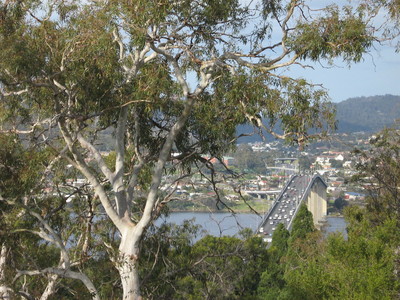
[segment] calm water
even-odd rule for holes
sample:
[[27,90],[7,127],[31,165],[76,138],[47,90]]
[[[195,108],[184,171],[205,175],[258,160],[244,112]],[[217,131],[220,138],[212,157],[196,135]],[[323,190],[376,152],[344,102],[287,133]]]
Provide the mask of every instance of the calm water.
[[324,229],[325,236],[326,235],[330,234],[328,233],[338,232],[342,233],[345,239],[347,239],[346,223],[343,217],[327,217],[327,225]]
[[[203,229],[207,231],[208,234],[215,236],[234,236],[240,231],[245,228],[249,228],[255,231],[261,221],[261,217],[250,213],[239,213],[234,215],[230,213],[215,213],[193,212],[176,212],[170,214],[169,218],[164,218],[156,220],[156,226],[164,222],[174,223],[180,225],[186,220],[194,219],[194,224],[201,225]],[[345,237],[347,237],[346,228],[346,224],[343,218],[337,217],[327,217],[327,225],[324,231],[327,235],[332,232],[342,232]]]
[[230,213],[215,213],[193,212],[176,212],[170,214],[169,218],[158,219],[155,224],[158,225],[164,222],[174,223],[180,225],[186,220],[194,219],[194,224],[201,225],[203,229],[207,231],[208,234],[215,236],[234,236],[240,231],[245,228],[251,228],[252,230],[256,230],[261,219],[261,217],[250,213],[239,213],[234,215]]

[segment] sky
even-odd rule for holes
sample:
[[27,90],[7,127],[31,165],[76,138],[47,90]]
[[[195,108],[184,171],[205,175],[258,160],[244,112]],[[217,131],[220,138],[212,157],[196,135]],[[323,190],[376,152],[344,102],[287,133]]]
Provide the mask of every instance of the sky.
[[380,49],[371,50],[371,53],[366,55],[363,61],[353,65],[349,68],[345,63],[337,62],[335,67],[329,67],[314,64],[314,70],[310,69],[304,69],[299,67],[293,70],[293,74],[309,79],[315,84],[320,83],[327,88],[332,102],[340,102],[349,98],[365,96],[366,97],[370,96],[390,94],[395,95],[400,95],[400,53],[395,53],[394,49],[387,46]]

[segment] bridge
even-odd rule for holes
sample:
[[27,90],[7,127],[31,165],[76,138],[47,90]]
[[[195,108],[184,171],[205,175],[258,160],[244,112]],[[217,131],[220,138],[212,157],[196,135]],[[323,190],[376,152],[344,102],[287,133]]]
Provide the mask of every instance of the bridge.
[[266,167],[266,169],[270,169],[279,170],[289,171],[298,172],[299,170],[295,168],[279,167]]
[[259,198],[265,198],[269,200],[271,199],[272,200],[277,198],[275,198],[279,193],[280,195],[281,190],[266,190],[268,191],[262,190],[243,190],[243,192],[245,195],[249,195],[253,197]]
[[327,203],[326,190],[327,186],[323,179],[318,175],[292,175],[275,200],[273,204],[263,218],[257,230],[258,233],[264,235],[266,241],[271,242],[273,232],[279,223],[283,223],[288,230],[291,229],[293,220],[299,209],[301,203],[306,203],[308,209],[313,215],[314,224],[318,227],[320,221],[322,221],[326,215],[327,211]]

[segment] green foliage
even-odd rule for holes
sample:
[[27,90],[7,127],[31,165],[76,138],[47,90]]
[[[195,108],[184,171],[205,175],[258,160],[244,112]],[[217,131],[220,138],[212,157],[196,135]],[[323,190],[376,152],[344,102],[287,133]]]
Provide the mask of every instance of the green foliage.
[[310,170],[310,169],[312,162],[308,156],[300,156],[299,159],[299,167],[301,171],[305,171]]
[[383,13],[387,15],[382,29],[384,38],[391,41],[392,45],[396,45],[396,51],[399,52],[400,48],[400,43],[398,39],[399,35],[400,11],[400,3],[396,0],[362,0],[358,8],[362,13],[373,14]]
[[343,161],[332,159],[330,159],[329,162],[331,163],[331,167],[334,168],[342,168],[343,166]]
[[0,188],[1,194],[4,198],[17,199],[26,193],[33,192],[33,189],[41,188],[37,186],[38,176],[44,169],[48,161],[52,156],[50,152],[45,150],[32,149],[27,149],[25,148],[17,135],[0,134]]
[[143,247],[144,250],[139,263],[140,271],[143,275],[143,291],[150,297],[165,299],[174,298],[175,290],[177,285],[177,281],[186,275],[191,264],[191,259],[192,239],[196,237],[200,232],[199,226],[193,225],[193,221],[186,221],[181,227],[174,224],[162,224],[159,228],[151,227],[144,240]]
[[290,242],[294,242],[297,239],[305,239],[307,235],[308,234],[313,232],[316,230],[314,226],[312,213],[308,210],[306,205],[303,203],[298,210],[298,211],[293,221],[292,226],[291,234],[290,238]]
[[[394,299],[399,295],[400,287],[398,278],[399,266],[398,262],[400,239],[398,232],[398,217],[396,213],[396,198],[393,193],[397,188],[391,189],[391,184],[397,185],[396,176],[397,172],[396,163],[398,148],[398,132],[394,130],[387,130],[372,140],[373,148],[368,152],[357,152],[362,159],[359,168],[361,172],[359,178],[371,177],[373,180],[382,179],[374,186],[383,193],[373,193],[373,197],[366,208],[351,206],[344,209],[347,225],[348,237],[346,241],[340,234],[334,234],[325,239],[317,232],[312,229],[312,216],[308,214],[303,206],[294,220],[287,255],[280,260],[285,262],[285,271],[283,276],[285,285],[279,289],[275,289],[276,299]],[[297,219],[302,212],[304,223]],[[382,180],[389,177],[390,181]],[[392,205],[390,211],[387,205]]]
[[321,236],[319,232],[312,232],[307,234],[307,238],[292,240],[286,261],[285,272],[284,277],[286,284],[282,291],[283,299],[300,299],[304,298],[311,299],[324,299],[326,287],[326,282],[329,282],[329,273],[326,271],[323,258],[321,260],[320,253],[324,253],[324,244],[321,240]]
[[283,277],[284,275],[285,265],[282,259],[287,253],[288,247],[289,232],[285,229],[284,225],[280,223],[276,228],[273,235],[270,249],[268,250],[269,258],[266,270],[262,274],[258,288],[257,292],[261,300],[262,299],[278,299],[278,298],[286,284]]
[[371,298],[376,299],[393,299],[400,289],[394,272],[396,259],[393,254],[399,242],[399,238],[395,228],[395,223],[391,221],[387,222],[380,226],[374,228],[368,221],[364,210],[354,207],[347,211],[347,219],[350,223],[348,240],[344,240],[343,236],[337,234],[329,236],[328,240],[323,240],[316,234],[309,235],[306,241],[302,243],[297,242],[291,246],[292,255],[289,256],[286,268],[285,277],[287,284],[285,288],[291,299],[332,299],[336,298],[351,299]]
[[207,236],[198,241],[193,245],[192,240],[200,233],[199,228],[189,221],[180,226],[169,224],[164,224],[158,228],[151,228],[144,241],[143,245],[145,250],[140,261],[140,268],[144,275],[143,288],[148,297],[162,299],[204,299],[204,297],[210,297],[218,299],[250,299],[254,298],[261,272],[266,266],[268,259],[265,245],[260,238],[249,236],[242,239],[231,237],[218,237]]
[[[400,96],[390,95],[378,95],[376,96],[351,98],[336,104],[337,115],[336,115],[338,122],[338,130],[341,132],[352,132],[361,131],[374,132],[381,131],[384,127],[393,127],[393,120],[400,119],[400,110],[397,108],[400,107]],[[379,114],[375,113],[379,110]]]
[[178,287],[174,299],[200,299],[206,297],[222,299],[251,299],[254,295],[261,274],[261,270],[266,267],[267,255],[261,239],[252,237],[242,241],[236,238],[230,237],[221,237],[219,238],[208,236],[202,239],[195,244],[191,252],[191,267],[188,275],[178,281]]
[[340,211],[343,210],[344,207],[348,205],[348,202],[341,197],[340,197],[336,199],[335,199],[334,203],[334,207],[338,210]]
[[361,60],[362,56],[372,44],[373,40],[369,34],[368,29],[363,19],[363,15],[354,14],[350,7],[344,7],[342,14],[339,10],[337,6],[331,6],[326,9],[327,15],[311,22],[297,24],[295,31],[289,37],[288,42],[297,54],[303,59],[310,59],[316,61],[320,60],[321,58],[331,60],[336,57],[343,55],[343,60],[349,63],[353,61],[358,62]]
[[[360,217],[366,212],[358,209],[350,209],[347,215],[350,224],[348,241],[338,234],[330,235],[326,241],[318,232],[311,233],[304,239],[298,239],[290,244],[287,254],[281,258],[280,265],[275,265],[275,270],[270,263],[262,276],[258,290],[258,294],[261,299],[359,299],[363,298],[380,299],[394,299],[398,293],[399,287],[396,275],[396,258],[395,251],[399,244],[399,237],[397,233],[395,222],[389,221],[377,227],[371,227],[366,216]],[[279,266],[281,272],[278,278],[276,270]]]
[[231,154],[234,158],[234,165],[242,172],[259,174],[265,172],[265,165],[264,161],[271,158],[271,154],[268,152],[254,152],[248,144],[240,144],[235,151]]
[[273,256],[277,263],[286,253],[288,248],[288,240],[290,236],[289,232],[282,223],[279,223],[274,232],[270,250],[271,252],[275,252]]
[[359,162],[356,166],[360,174],[355,176],[354,180],[360,180],[369,187],[368,191],[369,195],[367,202],[368,202],[369,215],[374,223],[379,223],[386,220],[387,218],[395,220],[400,228],[400,199],[399,195],[400,177],[400,133],[396,127],[382,131],[370,140],[371,148],[366,151],[356,150],[355,153],[358,156]]
[[[25,129],[31,135],[20,144],[18,135],[0,136],[0,193],[8,202],[1,202],[1,225],[8,232],[0,238],[14,248],[8,272],[57,266],[60,253],[51,241],[38,238],[41,217],[66,246],[76,269],[87,273],[99,288],[102,298],[119,298],[118,274],[110,267],[118,252],[119,237],[117,227],[122,235],[134,228],[152,228],[146,219],[135,227],[145,208],[151,213],[144,217],[153,220],[165,205],[160,192],[161,174],[188,175],[197,163],[204,163],[204,154],[220,157],[234,148],[237,126],[246,123],[259,127],[261,118],[266,118],[266,129],[271,131],[278,123],[289,143],[302,145],[314,137],[309,130],[316,129],[324,134],[334,127],[334,112],[328,101],[326,92],[301,79],[285,77],[279,70],[302,59],[333,59],[340,56],[347,61],[358,61],[371,45],[371,35],[363,18],[347,9],[342,17],[333,7],[326,11],[326,16],[304,23],[305,2],[261,1],[259,12],[237,0],[171,1],[29,1],[6,1],[0,4],[0,129],[14,133]],[[186,224],[181,230],[166,226],[147,236],[138,230],[131,235],[138,238],[133,247],[140,247],[139,272],[148,297],[197,299],[202,298],[237,299],[254,298],[261,274],[269,260],[264,243],[258,238],[239,239],[206,237],[192,246],[189,236],[197,230]],[[303,212],[304,221],[295,221],[291,238],[281,227],[271,250],[271,272],[264,276],[281,280],[276,286],[285,296],[283,268],[278,265],[286,250],[313,231],[308,215]],[[89,298],[83,286],[62,278],[54,297],[67,298],[74,294]],[[115,132],[114,151],[103,161],[97,151],[100,133]],[[30,277],[25,286],[34,292],[31,297],[39,297],[47,282],[45,277]],[[269,48],[273,22],[283,31],[281,42]],[[70,183],[83,174],[92,186],[79,187]],[[296,24],[281,23],[286,16],[301,20]],[[25,283],[21,277],[12,284],[18,291]],[[171,157],[171,151],[180,153],[180,157]],[[104,208],[113,223],[104,217]],[[297,12],[291,16],[291,7]]]

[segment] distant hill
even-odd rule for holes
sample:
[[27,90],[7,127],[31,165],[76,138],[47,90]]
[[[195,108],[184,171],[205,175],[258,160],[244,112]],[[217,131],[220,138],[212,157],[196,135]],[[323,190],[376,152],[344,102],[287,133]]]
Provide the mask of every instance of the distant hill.
[[[361,131],[372,132],[376,132],[381,130],[384,128],[392,125],[396,119],[400,119],[400,96],[390,95],[378,95],[380,96],[361,97],[351,98],[336,104],[337,113],[336,118],[338,121],[338,128],[337,132],[348,132],[348,133]],[[240,144],[250,142],[261,141],[261,138],[257,134],[252,136],[239,139]],[[238,127],[238,134],[252,132],[252,127],[248,125],[243,125]],[[269,140],[272,137],[266,134]]]
[[364,131],[375,132],[393,124],[396,119],[400,119],[400,96],[388,95],[379,95],[381,96],[359,97],[349,99],[336,104],[338,125],[338,132],[349,132]]

